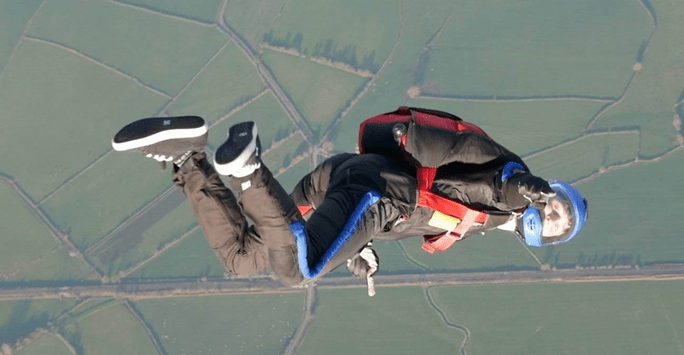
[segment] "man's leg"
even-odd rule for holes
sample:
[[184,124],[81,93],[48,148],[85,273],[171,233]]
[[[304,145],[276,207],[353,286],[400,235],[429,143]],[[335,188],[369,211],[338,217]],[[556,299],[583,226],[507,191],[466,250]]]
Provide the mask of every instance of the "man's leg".
[[208,126],[202,118],[195,116],[157,117],[138,120],[121,129],[112,140],[112,146],[118,151],[140,150],[148,157],[164,162],[174,162],[173,173],[174,183],[182,188],[196,215],[199,223],[209,243],[226,269],[233,274],[252,274],[265,268],[268,264],[265,248],[261,242],[259,237],[248,225],[232,192],[224,186],[215,170],[208,162],[203,152],[206,144]]
[[252,275],[268,266],[268,259],[265,248],[259,235],[249,227],[233,194],[223,183],[214,169],[208,162],[204,153],[198,153],[193,155],[180,167],[173,165],[173,182],[181,188],[188,199],[207,240],[221,262],[228,271],[237,275]]

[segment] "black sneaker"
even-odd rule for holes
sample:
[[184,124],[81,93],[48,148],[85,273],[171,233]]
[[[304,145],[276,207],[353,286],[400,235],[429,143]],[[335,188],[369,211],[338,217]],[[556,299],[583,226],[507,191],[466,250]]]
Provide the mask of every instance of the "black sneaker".
[[257,127],[255,122],[243,122],[230,127],[227,140],[215,151],[213,158],[215,169],[219,174],[237,177],[244,177],[253,173],[261,165],[260,158],[261,144],[257,132]]
[[112,141],[112,147],[117,151],[140,150],[149,157],[161,162],[174,161],[175,165],[180,165],[195,152],[200,152],[204,150],[207,140],[208,125],[203,118],[196,116],[182,116],[180,117],[156,117],[142,119],[128,124],[117,133]]

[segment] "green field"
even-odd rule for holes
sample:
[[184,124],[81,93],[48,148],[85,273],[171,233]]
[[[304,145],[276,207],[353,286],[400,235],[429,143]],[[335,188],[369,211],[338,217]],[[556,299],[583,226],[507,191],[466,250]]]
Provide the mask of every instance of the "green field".
[[535,174],[547,178],[560,179],[571,182],[590,175],[601,169],[633,161],[637,158],[638,150],[638,134],[634,132],[624,132],[626,133],[606,134],[583,137],[570,144],[528,159],[526,163]]
[[86,354],[156,354],[157,352],[152,341],[145,331],[143,324],[139,322],[126,306],[119,302],[115,301],[97,308],[89,312],[67,320],[60,328],[60,332],[78,352]]
[[50,333],[46,333],[41,335],[38,339],[33,341],[15,354],[19,355],[72,355],[70,349],[55,335]]
[[108,65],[116,68],[169,95],[176,95],[209,60],[228,39],[214,27],[181,20],[176,18],[135,9],[112,2],[98,1],[65,0],[57,2],[47,2],[34,18],[29,30],[30,35],[65,45]]
[[654,8],[657,14],[657,25],[652,41],[644,54],[643,67],[626,96],[624,101],[618,106],[608,111],[596,124],[596,128],[625,127],[640,127],[642,132],[642,141],[640,155],[644,157],[651,157],[662,153],[676,146],[675,137],[676,132],[673,128],[672,124],[674,112],[674,105],[682,100],[682,80],[684,73],[681,62],[684,51],[678,34],[684,30],[680,15],[684,8],[680,2],[668,1],[654,2]]
[[64,231],[68,231],[71,239],[79,248],[85,249],[94,244],[140,208],[151,201],[163,191],[171,187],[170,170],[161,171],[155,161],[141,158],[140,153],[122,152],[112,152],[86,172],[75,179],[41,205],[56,224]]
[[48,322],[52,321],[65,312],[73,307],[77,302],[73,300],[25,300],[21,301],[0,301],[0,344],[5,343],[11,343],[15,341],[20,337],[26,336],[38,328],[46,328]]
[[684,161],[684,154],[681,150],[656,164],[642,163],[629,168],[610,172],[589,182],[578,185],[578,189],[589,198],[589,218],[582,233],[569,243],[544,249],[535,249],[540,258],[549,259],[551,263],[560,267],[624,265],[639,265],[674,262],[681,263],[684,259],[681,252],[684,241],[681,236],[680,214],[681,210],[681,198],[684,194],[684,189],[681,183],[681,168]]
[[206,67],[194,79],[183,92],[178,99],[171,104],[167,111],[170,116],[195,115],[200,116],[212,123],[223,117],[234,108],[253,98],[264,91],[266,87],[254,69],[254,67],[234,43],[228,43]]
[[465,349],[468,354],[677,354],[683,350],[679,334],[684,327],[684,313],[680,300],[684,285],[681,281],[666,282],[640,282],[569,284],[468,286],[431,288],[430,292],[438,306],[445,311],[448,320],[468,328],[472,335]]
[[42,2],[41,0],[19,1],[4,1],[0,3],[0,69],[5,67],[16,45],[23,33],[25,27],[28,21]]
[[542,0],[522,2],[494,0],[455,4],[454,15],[435,42],[433,52],[438,55],[431,56],[425,67],[425,78],[421,88],[438,96],[498,96],[521,97],[574,95],[604,97],[619,97],[630,77],[641,44],[648,39],[652,26],[648,12],[636,1],[627,2],[618,0],[604,1],[599,4],[589,0],[568,2],[546,1]]
[[138,233],[131,231],[131,235],[111,239],[89,253],[90,258],[97,262],[98,267],[110,276],[133,267],[147,259],[160,250],[166,245],[184,234],[197,225],[196,218],[188,202],[183,202],[147,229]]
[[[353,67],[376,72],[382,62],[389,54],[398,34],[400,19],[400,7],[399,3],[383,1],[347,0],[324,1],[308,0],[288,3],[282,10],[279,17],[271,28],[271,44],[289,47],[296,43],[295,37],[300,36],[299,45],[293,45],[299,52],[308,56],[322,56],[337,62],[342,62],[352,65]],[[342,7],[353,8],[355,11],[338,11]],[[291,38],[291,42],[284,45],[277,42],[285,42],[286,38]]]
[[318,138],[329,127],[338,113],[365,83],[367,79],[357,75],[323,65],[299,57],[268,50],[263,53],[261,58],[275,76],[282,87],[304,117],[314,133]]
[[190,297],[180,297],[169,299],[142,300],[135,302],[135,306],[157,336],[165,352],[170,355],[193,354],[277,354],[282,352],[302,320],[303,310],[303,292],[266,295],[245,295]]
[[52,236],[50,231],[47,227],[37,216],[33,214],[15,192],[6,184],[0,182],[0,199],[3,203],[3,212],[0,216],[0,223],[3,227],[2,239],[0,237],[0,280],[5,281],[32,280],[71,280],[96,278],[84,262],[75,258],[69,257],[67,250]]
[[458,348],[464,337],[463,333],[457,329],[445,327],[437,313],[431,309],[425,299],[424,289],[416,287],[404,287],[400,288],[378,288],[377,294],[371,299],[362,288],[339,290],[320,290],[318,296],[319,304],[316,308],[315,317],[310,327],[304,343],[297,354],[303,355],[316,354],[434,354],[443,354],[458,353]]
[[[61,49],[45,44],[25,40],[19,47],[12,62],[8,64],[0,81],[0,87],[7,88],[0,97],[0,120],[4,128],[0,132],[0,148],[4,153],[0,159],[4,171],[12,176],[37,202],[79,171],[111,149],[110,142],[115,132],[134,117],[153,115],[166,100],[158,94],[144,88],[128,78],[117,74],[90,61]],[[27,92],[41,99],[26,100]],[[97,84],[105,82],[106,86]]]
[[197,230],[165,252],[128,276],[129,279],[152,278],[181,278],[222,277],[225,271],[213,251],[208,244],[201,230]]
[[264,36],[278,19],[284,5],[289,2],[286,0],[256,0],[248,1],[230,0],[226,2],[226,10],[223,14],[224,21],[243,38],[246,40],[253,50],[258,50],[259,44],[263,41]]

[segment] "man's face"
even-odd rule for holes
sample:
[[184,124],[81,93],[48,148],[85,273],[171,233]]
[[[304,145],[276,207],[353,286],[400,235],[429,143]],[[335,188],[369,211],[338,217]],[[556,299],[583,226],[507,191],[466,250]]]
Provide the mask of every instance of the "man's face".
[[548,237],[561,236],[571,225],[569,219],[568,212],[565,207],[561,202],[558,197],[550,199],[544,209],[545,214],[545,218],[543,222],[542,236]]

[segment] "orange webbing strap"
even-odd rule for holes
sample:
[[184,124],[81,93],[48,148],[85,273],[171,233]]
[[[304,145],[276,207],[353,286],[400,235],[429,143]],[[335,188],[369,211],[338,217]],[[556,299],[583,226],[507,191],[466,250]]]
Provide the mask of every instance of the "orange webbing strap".
[[[443,225],[448,218],[449,223],[456,227],[441,235],[424,237],[423,249],[431,253],[436,250],[443,251],[449,248],[452,244],[461,239],[464,234],[476,223],[483,224],[487,221],[488,215],[484,212],[478,211],[456,201],[442,197],[430,192],[437,168],[418,167],[417,174],[419,193],[418,206],[429,208],[435,211],[429,224],[444,228]],[[447,215],[440,218],[440,215]],[[431,223],[435,220],[435,224]]]

